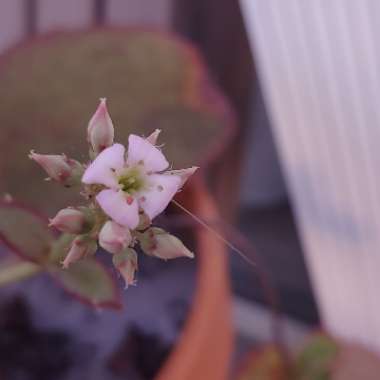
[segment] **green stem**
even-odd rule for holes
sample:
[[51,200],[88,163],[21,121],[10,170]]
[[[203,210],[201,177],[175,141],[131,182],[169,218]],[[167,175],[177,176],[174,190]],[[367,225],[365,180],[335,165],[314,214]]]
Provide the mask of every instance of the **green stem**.
[[26,261],[16,261],[10,262],[0,262],[0,286],[8,285],[9,284],[20,281],[35,275],[43,271],[43,267],[33,263]]

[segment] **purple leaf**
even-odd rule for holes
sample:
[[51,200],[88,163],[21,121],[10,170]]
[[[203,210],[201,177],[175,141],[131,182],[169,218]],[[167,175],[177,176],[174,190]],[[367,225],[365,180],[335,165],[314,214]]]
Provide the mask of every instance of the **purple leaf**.
[[48,220],[43,217],[33,210],[17,202],[11,201],[0,201],[0,240],[13,252],[19,255],[24,259],[38,263],[42,263],[47,260],[51,249],[51,245],[54,238],[54,234],[48,227]]

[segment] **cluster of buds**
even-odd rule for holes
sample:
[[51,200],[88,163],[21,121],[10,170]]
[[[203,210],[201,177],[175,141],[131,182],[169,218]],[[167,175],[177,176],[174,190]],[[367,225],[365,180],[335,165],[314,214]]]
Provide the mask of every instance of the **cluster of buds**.
[[193,254],[184,246],[180,240],[160,228],[152,227],[152,220],[165,209],[175,195],[195,171],[196,167],[179,170],[168,170],[169,164],[165,157],[156,145],[160,131],[156,130],[146,138],[135,135],[129,135],[127,151],[123,145],[114,142],[114,127],[106,105],[106,100],[102,99],[88,126],[87,133],[90,161],[83,164],[64,155],[48,155],[31,152],[29,157],[40,165],[46,172],[51,180],[58,182],[67,187],[77,186],[81,194],[85,197],[87,205],[78,207],[69,207],[59,211],[55,217],[50,220],[50,225],[70,237],[71,244],[62,262],[64,269],[86,256],[95,255],[98,245],[113,256],[113,264],[124,279],[127,286],[135,283],[135,275],[138,265],[136,248],[140,247],[145,254],[166,260],[183,256],[192,258]]

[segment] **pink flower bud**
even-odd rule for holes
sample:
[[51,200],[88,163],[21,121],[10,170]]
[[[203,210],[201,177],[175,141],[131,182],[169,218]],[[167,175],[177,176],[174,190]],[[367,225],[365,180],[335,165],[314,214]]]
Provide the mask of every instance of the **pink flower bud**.
[[169,234],[165,231],[159,228],[153,227],[148,230],[142,234],[139,235],[139,239],[142,250],[148,255],[157,257],[165,260],[172,259],[185,256],[186,257],[193,258],[194,254],[187,249],[179,239],[174,236]]
[[179,188],[182,188],[186,182],[189,178],[189,177],[193,175],[198,168],[199,167],[194,166],[186,169],[174,170],[173,170],[168,171],[167,173],[173,175],[179,176],[181,180],[181,182],[179,186]]
[[77,182],[80,183],[80,179],[83,171],[83,168],[81,164],[75,160],[67,158],[65,155],[50,155],[38,154],[33,151],[30,151],[29,158],[33,160],[39,164],[46,172],[50,178],[67,186],[71,186]]
[[73,208],[66,208],[61,210],[60,210],[54,218],[50,220],[50,225],[56,228],[60,231],[65,233],[74,234],[82,234],[88,231],[89,224],[85,214],[83,212]]
[[102,248],[109,252],[113,254],[117,254],[123,251],[131,243],[132,239],[130,231],[127,227],[120,225],[113,221],[107,221],[102,228],[99,234],[99,243]]
[[113,256],[113,263],[115,267],[119,272],[122,276],[126,285],[126,289],[130,285],[135,285],[135,273],[138,269],[137,258],[137,253],[131,248],[127,248],[122,252]]
[[156,129],[151,135],[146,138],[147,141],[153,145],[156,145],[158,137],[161,131],[160,129]]
[[71,245],[71,247],[68,253],[63,262],[63,268],[68,269],[69,265],[85,257],[86,256],[94,254],[96,252],[97,246],[96,241],[86,236],[77,236],[74,240]]
[[91,119],[88,125],[88,133],[87,138],[90,145],[92,149],[96,155],[105,149],[113,144],[114,136],[114,129],[113,124],[107,109],[106,103],[106,99],[104,98],[100,100],[100,103],[95,113]]

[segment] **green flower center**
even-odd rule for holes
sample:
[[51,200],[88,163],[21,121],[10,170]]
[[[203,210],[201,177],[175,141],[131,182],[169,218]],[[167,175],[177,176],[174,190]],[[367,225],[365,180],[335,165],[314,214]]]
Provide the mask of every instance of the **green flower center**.
[[139,170],[135,168],[130,168],[132,169],[129,169],[118,178],[118,182],[120,186],[121,184],[121,189],[125,192],[129,194],[132,194],[141,190],[144,186],[144,180]]

